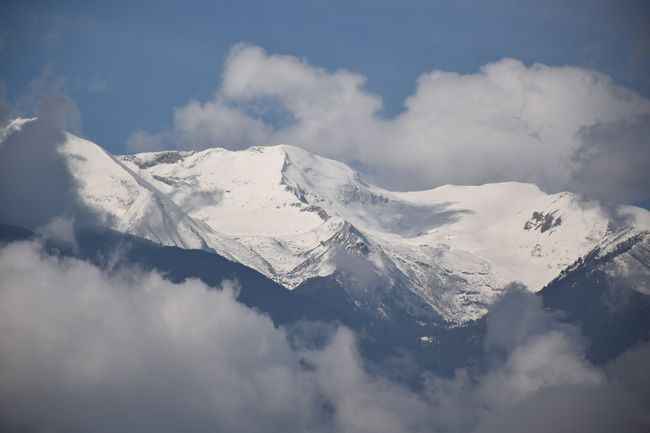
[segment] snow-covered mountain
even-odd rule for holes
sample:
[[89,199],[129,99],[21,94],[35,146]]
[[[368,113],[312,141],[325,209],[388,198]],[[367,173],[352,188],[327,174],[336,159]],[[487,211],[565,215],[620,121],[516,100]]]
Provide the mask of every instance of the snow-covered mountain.
[[[298,148],[282,145],[273,147],[257,147],[238,152],[215,149],[198,152],[166,152],[117,157],[123,163],[185,210],[192,219],[203,222],[215,232],[247,247],[261,258],[236,258],[289,288],[294,288],[313,277],[330,275],[338,269],[345,269],[350,278],[344,285],[357,304],[382,311],[383,299],[394,291],[402,291],[403,306],[416,315],[439,315],[448,320],[459,321],[478,318],[506,285],[514,281],[522,282],[532,291],[540,290],[568,266],[596,248],[605,253],[634,236],[643,236],[650,227],[650,214],[640,209],[626,208],[633,224],[619,228],[595,205],[589,206],[579,197],[569,193],[547,195],[533,185],[513,183],[494,184],[475,187],[447,186],[428,191],[404,193],[390,192],[375,186],[344,164],[313,155]],[[220,246],[209,243],[217,252]]]
[[[481,186],[445,186],[421,192],[391,192],[374,185],[346,165],[291,146],[256,147],[236,152],[216,148],[194,153],[173,151],[114,156],[90,142],[68,134],[58,149],[75,181],[79,201],[101,219],[103,226],[163,244],[211,251],[256,270],[291,290],[320,278],[335,278],[357,308],[391,319],[391,304],[422,320],[443,320],[460,323],[481,317],[503,289],[512,282],[519,282],[536,292],[590,254],[603,256],[633,242],[646,253],[626,256],[620,260],[621,267],[637,267],[650,276],[649,267],[644,258],[650,247],[650,212],[634,207],[622,207],[614,222],[603,209],[571,193],[546,194],[534,185],[515,183],[490,184]],[[4,137],[21,128],[24,122],[5,129]]]

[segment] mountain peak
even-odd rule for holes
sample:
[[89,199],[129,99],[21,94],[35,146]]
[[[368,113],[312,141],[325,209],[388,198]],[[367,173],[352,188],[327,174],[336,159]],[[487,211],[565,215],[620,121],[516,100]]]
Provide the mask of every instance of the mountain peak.
[[373,299],[363,307],[386,312],[388,304],[425,318],[463,322],[481,317],[505,286],[517,280],[536,292],[581,258],[597,250],[605,254],[641,232],[650,230],[650,212],[635,208],[625,208],[636,217],[636,224],[612,228],[608,215],[596,206],[585,206],[578,196],[566,193],[548,195],[533,185],[512,182],[479,186],[446,186],[419,192],[391,192],[377,186],[346,165],[288,145],[254,147],[241,151],[210,149],[202,151],[169,151],[113,156],[86,140],[69,135],[57,150],[74,181],[77,199],[109,228],[163,244],[212,251],[254,269],[292,290],[318,278],[328,278],[341,283],[351,300]]
[[[141,169],[140,174],[150,179],[193,217],[251,249],[264,259],[267,275],[289,288],[297,287],[310,279],[334,274],[345,267],[340,254],[362,238],[363,254],[353,260],[361,273],[364,267],[384,276],[382,293],[392,293],[414,308],[408,300],[414,296],[429,307],[413,309],[424,315],[439,315],[449,320],[460,321],[480,317],[502,288],[514,281],[520,281],[533,291],[539,290],[569,265],[605,241],[608,235],[608,218],[597,207],[585,207],[576,195],[565,193],[548,195],[534,185],[512,182],[471,186],[445,186],[420,192],[390,192],[374,185],[345,164],[315,155],[294,146],[281,145],[269,147],[256,147],[237,152],[218,150],[200,152],[176,163]],[[197,197],[219,197],[212,204],[193,207],[189,204]],[[364,279],[349,272],[348,287]],[[396,294],[406,286],[410,295]],[[358,293],[374,288],[349,289]]]

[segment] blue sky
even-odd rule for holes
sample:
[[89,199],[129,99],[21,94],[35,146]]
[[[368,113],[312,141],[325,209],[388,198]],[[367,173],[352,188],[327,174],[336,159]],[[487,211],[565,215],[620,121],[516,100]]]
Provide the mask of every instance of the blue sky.
[[[416,94],[418,77],[436,70],[468,75],[481,73],[481,66],[507,58],[518,59],[530,72],[536,63],[551,67],[576,66],[610,76],[614,83],[647,98],[650,94],[650,5],[647,1],[575,0],[505,0],[491,1],[359,0],[335,1],[301,0],[216,2],[200,1],[8,1],[4,3],[0,20],[0,74],[5,84],[7,101],[25,116],[33,116],[39,100],[49,91],[58,90],[70,96],[80,110],[82,135],[116,154],[147,149],[128,144],[134,133],[144,133],[161,147],[191,147],[178,142],[176,110],[189,107],[191,101],[205,102],[218,100],[227,59],[232,59],[231,48],[243,42],[264,50],[268,56],[287,55],[332,75],[341,68],[364,77],[357,90],[382,102],[370,115],[377,119],[394,119],[405,112],[405,99]],[[292,143],[374,172],[388,172],[358,150],[347,152],[321,151],[303,143]],[[397,173],[383,182],[388,186],[417,188],[434,186],[446,180],[423,178],[410,183],[395,181],[404,174]],[[457,183],[509,180],[498,166],[481,175],[448,180]],[[271,129],[283,128],[273,123],[284,114],[257,111],[257,116]],[[241,96],[228,96],[228,106],[241,104]],[[513,175],[512,180],[545,181]],[[291,122],[302,115],[289,109]],[[548,184],[548,191],[564,187]],[[163,136],[172,130],[175,139]],[[250,116],[250,103],[243,110]]]
[[[538,62],[548,65],[579,65],[597,69],[613,76],[619,82],[648,95],[647,76],[626,78],[628,57],[632,55],[636,36],[650,13],[648,2],[612,1],[372,1],[368,0],[328,1],[124,1],[100,2],[74,1],[8,1],[0,22],[4,36],[4,48],[0,54],[1,71],[10,100],[30,92],[29,83],[49,68],[52,76],[66,79],[62,89],[74,99],[81,112],[85,135],[118,154],[130,134],[137,128],[157,130],[171,122],[171,110],[192,98],[205,98],[218,86],[222,64],[230,48],[238,42],[252,42],[273,53],[294,55],[331,70],[345,68],[368,76],[367,89],[383,97],[387,117],[402,111],[402,102],[413,90],[416,77],[434,69],[467,73],[475,72],[482,64],[506,57],[516,58],[528,65]],[[23,107],[28,114],[34,107]]]

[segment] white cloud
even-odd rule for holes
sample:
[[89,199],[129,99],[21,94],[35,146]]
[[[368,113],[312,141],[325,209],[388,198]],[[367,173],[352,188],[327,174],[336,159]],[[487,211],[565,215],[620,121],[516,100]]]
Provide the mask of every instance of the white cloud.
[[296,355],[292,353],[283,332],[274,328],[270,320],[236,302],[227,284],[222,291],[208,290],[202,283],[191,280],[177,286],[165,281],[158,275],[135,272],[109,276],[85,262],[42,256],[34,244],[18,243],[5,248],[0,255],[0,320],[3,331],[0,335],[0,418],[9,428],[26,424],[38,430],[63,431],[177,431],[184,429],[195,431],[300,431],[311,409]]
[[178,136],[179,146],[183,148],[200,148],[221,147],[233,149],[242,149],[250,147],[249,143],[268,143],[271,139],[271,128],[258,119],[251,118],[242,111],[232,107],[222,100],[216,100],[202,104],[197,101],[191,101],[187,106],[176,110],[174,116],[175,132]]
[[401,128],[401,138],[413,152],[406,152],[401,162],[405,166],[413,165],[413,154],[419,155],[422,162],[419,167],[433,183],[480,183],[510,180],[534,182],[545,189],[556,190],[570,187],[569,158],[580,144],[576,135],[583,126],[627,117],[650,110],[650,102],[631,92],[616,86],[607,76],[575,67],[555,68],[537,64],[529,68],[517,60],[505,59],[482,67],[479,73],[468,75],[434,72],[419,77],[416,94],[406,101],[407,111],[396,120]]
[[[244,148],[254,145],[278,144],[284,142],[303,147],[315,152],[344,159],[355,156],[357,146],[368,137],[379,132],[363,126],[376,127],[374,115],[381,107],[381,98],[361,90],[366,80],[363,76],[343,70],[330,73],[291,56],[269,56],[258,46],[238,45],[233,48],[225,66],[222,88],[217,93],[214,100],[204,104],[194,101],[175,111],[175,124],[179,137],[179,145],[183,147],[207,147],[218,145],[233,148]],[[263,121],[266,115],[278,121],[280,127]]]
[[[415,391],[367,371],[351,330],[310,323],[293,324],[299,337],[331,335],[323,348],[289,343],[285,330],[275,328],[269,318],[236,302],[236,287],[227,281],[216,291],[195,280],[173,285],[158,274],[134,270],[104,271],[79,260],[45,255],[37,242],[18,242],[0,248],[0,427],[5,430],[48,431],[201,431],[248,432],[263,431],[340,432],[519,431],[546,427],[556,431],[606,431],[619,424],[629,431],[645,431],[649,423],[650,403],[646,394],[649,378],[646,369],[650,346],[629,351],[604,371],[586,363],[578,337],[544,313],[534,295],[515,291],[506,296],[489,327],[491,346],[498,361],[483,375],[460,369],[452,380],[426,375],[422,391]],[[499,321],[509,322],[511,326],[529,330],[521,334],[504,333]],[[516,314],[521,306],[527,313]]]
[[21,95],[16,98],[14,104],[17,109],[23,112],[30,113],[34,112],[41,101],[46,98],[48,93],[61,93],[66,81],[64,77],[53,72],[53,64],[49,62],[38,76],[31,81],[29,85],[29,92]]
[[650,196],[650,115],[623,118],[608,122],[597,123],[580,129],[578,133],[580,144],[572,156],[572,163],[574,168],[572,182],[576,191],[590,198],[606,199],[612,202],[640,200]]
[[88,85],[88,90],[91,92],[98,92],[98,93],[110,91],[114,83],[110,74],[97,74]]
[[39,117],[25,122],[19,127],[9,125],[3,132],[0,142],[0,204],[0,220],[5,223],[19,225],[32,229],[48,224],[56,217],[63,217],[76,210],[77,196],[76,191],[77,185],[58,151],[58,147],[65,139],[65,125],[79,125],[78,109],[70,98],[60,93],[49,93],[38,105],[37,110]]
[[363,163],[369,176],[388,187],[403,189],[429,188],[447,183],[472,184],[501,181],[531,181],[548,191],[571,189],[574,185],[573,154],[584,146],[579,132],[596,124],[616,122],[650,113],[650,101],[631,91],[615,84],[611,78],[597,72],[576,67],[550,67],[539,64],[528,67],[517,60],[505,59],[483,66],[477,73],[464,75],[436,70],[419,76],[414,94],[405,101],[405,111],[392,119],[385,119],[378,114],[382,106],[381,98],[363,89],[366,77],[346,70],[328,71],[291,56],[269,55],[260,47],[240,44],[233,48],[225,64],[222,85],[210,102],[193,101],[175,111],[175,130],[177,145],[182,148],[224,147],[238,149],[256,145],[290,144],[349,163]]
[[41,238],[49,240],[55,244],[70,247],[77,251],[78,247],[74,233],[75,221],[73,218],[60,215],[54,217],[51,221],[43,226],[38,227],[36,231]]
[[381,377],[370,376],[363,368],[363,361],[356,349],[354,337],[350,331],[341,327],[332,338],[329,345],[322,350],[307,354],[306,359],[315,366],[315,377],[319,390],[331,404],[335,412],[333,423],[333,431],[357,432],[389,432],[432,431],[431,426],[435,415],[423,397],[410,391],[406,388]]
[[155,134],[150,134],[141,130],[135,130],[128,139],[126,145],[127,150],[134,153],[140,153],[158,151],[165,148],[165,139],[167,134],[163,133]]

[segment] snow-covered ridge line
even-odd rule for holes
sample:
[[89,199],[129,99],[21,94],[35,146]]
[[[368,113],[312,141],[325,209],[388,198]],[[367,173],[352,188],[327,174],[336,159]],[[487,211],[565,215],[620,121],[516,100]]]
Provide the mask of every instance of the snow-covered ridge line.
[[[598,206],[585,206],[580,197],[570,193],[546,194],[533,185],[512,182],[479,186],[446,186],[419,192],[393,192],[380,188],[346,165],[287,145],[251,148],[240,152],[218,149],[185,152],[171,151],[113,156],[91,142],[69,134],[56,147],[75,184],[78,201],[100,218],[107,227],[164,244],[212,251],[257,270],[291,290],[322,276],[341,286],[359,307],[388,317],[395,306],[423,319],[448,320],[460,323],[482,316],[504,287],[517,280],[533,291],[540,290],[570,265],[596,249],[606,253],[650,228],[650,213],[639,208],[625,207],[634,223],[616,228]],[[26,119],[3,128],[3,140],[27,127]]]
[[[218,149],[195,152],[160,152],[120,157],[174,200],[194,218],[203,221],[214,230],[232,237],[262,256],[271,266],[266,275],[292,289],[310,278],[332,274],[338,267],[339,248],[363,256],[363,262],[373,274],[382,275],[382,284],[405,286],[427,305],[416,309],[418,315],[438,314],[448,319],[462,320],[479,317],[504,286],[513,281],[521,282],[534,291],[541,289],[569,265],[598,246],[623,241],[649,225],[646,211],[629,208],[640,220],[639,227],[618,229],[615,236],[607,230],[610,224],[606,214],[596,206],[585,207],[578,196],[570,193],[546,194],[534,185],[511,182],[478,186],[446,186],[420,192],[390,192],[376,186],[342,163],[316,156],[293,146],[279,145],[236,152]],[[359,233],[364,245],[356,249],[347,244],[327,241],[347,238],[343,232],[351,227]],[[202,194],[213,198],[198,204],[192,199]]]

